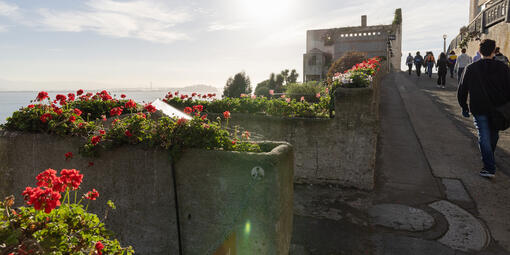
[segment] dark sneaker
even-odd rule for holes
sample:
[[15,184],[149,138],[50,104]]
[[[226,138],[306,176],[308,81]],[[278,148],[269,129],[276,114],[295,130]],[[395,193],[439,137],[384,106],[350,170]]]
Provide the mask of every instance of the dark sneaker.
[[480,176],[488,178],[493,178],[495,175],[495,173],[492,173],[486,170],[483,170],[479,172]]

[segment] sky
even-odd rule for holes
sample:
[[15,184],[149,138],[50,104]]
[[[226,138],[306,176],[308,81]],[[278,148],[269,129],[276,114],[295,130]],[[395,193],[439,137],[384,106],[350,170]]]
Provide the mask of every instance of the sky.
[[403,9],[403,53],[429,50],[440,51],[443,46],[443,33],[454,39],[460,27],[468,23],[469,0],[463,0],[306,0],[102,0],[0,0],[0,90],[83,88],[91,87],[120,88],[158,87],[180,87],[197,84],[204,84],[222,88],[229,77],[243,70],[249,75],[253,86],[267,78],[271,72],[279,72],[284,69],[295,69],[302,75],[302,60],[306,45],[306,30],[360,25],[360,15],[368,15],[368,25],[391,24],[396,7]]

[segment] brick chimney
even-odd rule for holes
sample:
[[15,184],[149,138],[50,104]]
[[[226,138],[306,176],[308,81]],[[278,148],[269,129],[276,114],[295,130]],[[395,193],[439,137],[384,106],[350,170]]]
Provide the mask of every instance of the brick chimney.
[[366,15],[362,15],[361,18],[361,25],[362,27],[366,27],[367,25],[367,17]]

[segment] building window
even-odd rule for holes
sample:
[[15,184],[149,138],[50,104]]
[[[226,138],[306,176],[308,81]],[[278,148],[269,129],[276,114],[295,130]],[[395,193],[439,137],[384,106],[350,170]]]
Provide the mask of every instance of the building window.
[[317,64],[316,61],[317,63],[317,58],[316,56],[312,56],[309,60],[309,66],[313,66]]

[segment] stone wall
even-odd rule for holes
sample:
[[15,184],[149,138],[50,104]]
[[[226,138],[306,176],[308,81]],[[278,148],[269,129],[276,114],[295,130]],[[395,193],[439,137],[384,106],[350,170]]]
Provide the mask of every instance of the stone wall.
[[339,89],[335,101],[335,117],[331,119],[285,118],[260,115],[233,113],[229,123],[230,128],[237,126],[242,130],[247,130],[252,133],[253,139],[260,140],[286,141],[292,144],[294,148],[295,160],[295,183],[328,183],[368,190],[374,189],[374,173],[378,130],[379,86],[380,81],[386,70],[382,70],[378,75],[370,88],[350,89]]
[[[233,246],[239,254],[245,254],[249,251],[261,251],[257,254],[288,254],[292,229],[293,171],[293,155],[291,146],[287,144],[262,144],[267,153],[243,153],[218,151],[190,150],[183,153],[182,157],[173,164],[169,157],[169,153],[161,150],[145,149],[139,146],[126,146],[110,151],[103,151],[100,158],[83,158],[78,153],[78,149],[84,142],[77,138],[62,138],[49,135],[0,131],[0,197],[15,194],[17,207],[23,204],[21,193],[26,186],[35,186],[35,175],[48,168],[59,169],[78,169],[85,175],[80,194],[95,188],[100,192],[100,197],[91,204],[90,210],[102,217],[108,200],[113,200],[118,209],[109,213],[107,227],[114,231],[123,245],[132,245],[138,254],[179,254],[177,210],[179,211],[183,254],[213,254],[229,237],[235,240]],[[178,199],[175,199],[172,169],[175,168]],[[75,156],[66,162],[64,155],[68,152],[73,152]],[[94,166],[88,167],[90,161],[94,162]]]
[[[467,48],[467,54],[471,56],[475,56],[479,49],[479,45],[482,39],[490,39],[495,40],[498,47],[500,47],[500,50],[505,56],[510,57],[510,23],[502,22],[497,24],[492,27],[490,27],[487,34],[481,34],[480,41],[474,40],[469,42]],[[459,48],[455,48],[454,51],[460,53],[461,49]]]

